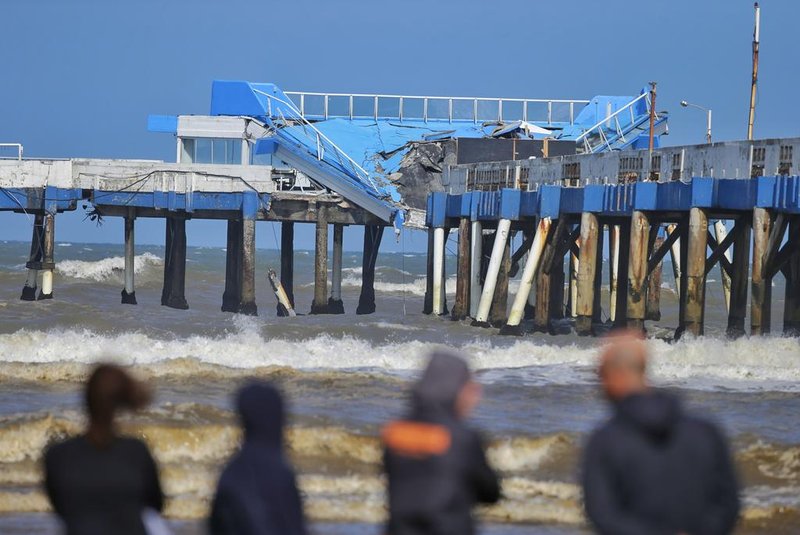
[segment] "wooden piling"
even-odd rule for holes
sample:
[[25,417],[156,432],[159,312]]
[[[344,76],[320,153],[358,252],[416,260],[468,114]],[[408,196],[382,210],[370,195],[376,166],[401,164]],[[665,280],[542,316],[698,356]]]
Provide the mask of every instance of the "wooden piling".
[[333,248],[332,271],[332,277],[331,296],[328,301],[328,313],[333,314],[344,314],[344,308],[341,295],[342,275],[343,249],[343,230],[344,226],[341,224],[333,224]]
[[135,219],[133,209],[129,209],[130,213],[124,219],[124,239],[125,243],[124,266],[124,287],[121,293],[121,304],[137,304],[135,293],[134,279],[135,269],[135,237],[134,233],[135,227]]
[[628,328],[643,332],[646,313],[648,262],[649,254],[648,247],[650,231],[650,225],[647,213],[636,210],[632,213],[629,247],[629,255],[627,285],[627,302],[626,311]]
[[[552,319],[565,319],[565,284],[566,280],[565,273],[565,259],[563,255],[559,254],[554,263],[550,275],[550,315]],[[560,252],[565,255],[569,253],[562,249]]]
[[628,273],[630,261],[630,249],[629,245],[631,241],[631,222],[629,220],[618,225],[619,229],[617,244],[618,251],[617,274],[617,281],[614,324],[615,328],[623,328],[627,326],[627,316],[626,312],[627,304],[628,286],[627,282],[629,277]]
[[771,314],[772,280],[768,275],[764,262],[772,228],[772,221],[769,211],[763,208],[754,208],[753,213],[753,244],[751,282],[751,335],[762,335],[770,332]]
[[[294,309],[293,281],[294,253],[293,249],[294,235],[294,223],[290,221],[283,221],[281,224],[281,243],[280,247],[281,257],[280,283],[285,293],[292,310]],[[291,316],[289,311],[284,305],[279,302],[277,306],[277,315],[281,317]]]
[[686,260],[686,294],[681,296],[685,303],[684,330],[698,337],[704,333],[705,291],[707,250],[708,242],[708,218],[705,209],[694,207],[690,209],[688,232],[688,256]]
[[470,306],[470,283],[471,275],[470,271],[471,263],[471,258],[470,219],[465,217],[459,220],[458,241],[457,275],[455,302],[452,309],[452,320],[463,320],[469,316]]
[[521,335],[522,331],[520,325],[530,298],[532,287],[537,273],[539,269],[546,241],[550,230],[551,222],[549,218],[541,218],[538,223],[536,232],[527,257],[518,292],[516,296],[506,325],[501,329],[500,334]]
[[595,276],[594,274],[593,288],[592,323],[599,324],[602,322],[602,287],[604,234],[602,221],[598,220],[598,233],[596,247],[596,254],[594,264]]
[[598,252],[598,237],[601,229],[597,215],[593,213],[585,212],[581,214],[580,247],[580,254],[577,277],[576,316],[575,328],[578,335],[585,336],[592,333],[592,325],[595,314],[597,283],[598,277],[596,276]]
[[223,295],[221,310],[224,312],[238,313],[240,307],[242,292],[241,283],[242,267],[242,238],[243,232],[242,219],[236,220],[227,220],[227,227],[226,263],[225,284],[225,289]]
[[511,262],[511,245],[510,240],[506,240],[494,292],[488,317],[488,322],[492,327],[501,328],[507,323],[509,277]]
[[24,284],[20,299],[24,301],[36,301],[36,296],[38,273],[41,266],[43,249],[43,238],[44,218],[44,214],[36,214],[34,220],[29,258],[26,266],[28,270],[25,284]]
[[170,216],[166,217],[166,239],[164,273],[164,281],[161,300],[161,304],[170,308],[181,309],[189,309],[185,296],[186,239],[186,221],[183,217]]
[[362,268],[362,285],[356,314],[361,315],[374,313],[376,309],[374,284],[375,276],[375,269],[380,246],[384,230],[384,226],[367,225],[364,229],[364,242]]
[[241,302],[239,313],[246,315],[257,316],[257,307],[255,297],[255,266],[256,260],[255,227],[256,221],[252,218],[245,217],[242,223],[242,249]]
[[745,323],[747,308],[749,269],[751,234],[751,228],[752,224],[749,216],[741,216],[736,222],[733,230],[736,234],[733,244],[733,256],[732,260],[733,270],[730,282],[730,300],[727,329],[728,336],[739,337],[745,335]]
[[[661,321],[660,301],[663,267],[663,261],[659,261],[648,277],[645,316],[645,320],[656,321]],[[654,243],[654,249],[650,253],[652,256],[653,251],[659,250],[664,242],[664,237],[658,236]]]
[[620,225],[608,225],[609,237],[609,296],[609,318],[611,322],[615,322],[617,309],[618,297],[619,266],[620,246]]
[[46,213],[44,217],[44,224],[42,238],[42,260],[41,269],[43,270],[42,279],[42,288],[37,300],[45,300],[53,298],[53,288],[55,264],[54,255],[55,219],[55,215],[51,213]]
[[785,290],[784,323],[783,333],[787,336],[800,336],[800,216],[795,215],[789,225],[789,239],[784,247],[790,248],[791,253],[783,269],[785,277]]
[[314,294],[310,314],[328,314],[327,286],[327,276],[328,262],[327,258],[328,246],[328,223],[324,209],[319,207],[317,214],[315,241],[315,275]]

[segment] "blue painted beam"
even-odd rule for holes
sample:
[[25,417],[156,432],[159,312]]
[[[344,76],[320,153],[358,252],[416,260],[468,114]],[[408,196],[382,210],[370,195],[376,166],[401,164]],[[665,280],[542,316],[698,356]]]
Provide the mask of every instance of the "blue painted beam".
[[196,211],[241,211],[245,217],[254,217],[259,209],[269,210],[270,195],[266,193],[259,194],[253,191],[229,193],[195,192],[189,194],[173,192],[137,192],[95,191],[90,199],[92,204],[102,209],[103,206],[116,207],[149,208],[170,211],[185,211],[190,213]]
[[44,189],[40,188],[0,188],[0,211],[32,211],[43,210],[53,213],[76,210],[78,201],[83,200],[83,193],[81,189],[67,188],[58,188],[50,186]]
[[783,176],[781,177],[761,177],[757,179],[757,189],[755,206],[762,208],[768,208],[778,212],[797,214],[800,213],[800,176]]
[[610,184],[608,185],[588,185],[584,188],[583,205],[583,211],[609,216],[619,216],[630,215],[634,209],[635,188],[635,184],[616,185],[618,184]]

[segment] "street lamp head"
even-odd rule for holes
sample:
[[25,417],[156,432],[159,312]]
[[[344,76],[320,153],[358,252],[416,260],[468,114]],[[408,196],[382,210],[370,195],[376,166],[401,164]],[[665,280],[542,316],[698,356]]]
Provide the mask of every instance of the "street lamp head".
[[686,100],[682,100],[680,103],[681,106],[684,107],[688,107],[689,103]]

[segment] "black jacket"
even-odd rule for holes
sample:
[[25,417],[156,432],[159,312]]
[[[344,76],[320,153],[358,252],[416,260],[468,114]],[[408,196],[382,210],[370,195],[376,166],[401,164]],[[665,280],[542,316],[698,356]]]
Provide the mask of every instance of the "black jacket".
[[591,436],[585,451],[583,466],[583,483],[586,512],[595,529],[601,534],[618,535],[662,534],[719,535],[730,533],[735,525],[739,509],[738,488],[726,440],[716,426],[683,412],[676,398],[662,392],[652,391],[630,396],[615,405],[615,415]]
[[131,438],[115,438],[107,448],[97,448],[82,435],[54,445],[45,453],[45,485],[48,496],[55,511],[64,521],[67,535],[103,535],[111,533],[123,535],[145,535],[145,530],[142,521],[142,513],[145,507],[160,511],[163,505],[163,497],[155,464],[146,445],[141,441]]
[[244,442],[240,451],[233,456],[221,475],[213,502],[209,523],[210,532],[214,535],[305,535],[306,531],[302,506],[293,470],[284,457],[282,440],[284,416],[282,401],[277,391],[267,384],[256,383],[242,389],[238,398],[238,408],[245,430]]

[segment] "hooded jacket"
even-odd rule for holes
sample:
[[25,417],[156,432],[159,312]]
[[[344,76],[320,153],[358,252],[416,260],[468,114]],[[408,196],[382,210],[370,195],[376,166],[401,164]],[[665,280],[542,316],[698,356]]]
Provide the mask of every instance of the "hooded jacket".
[[439,352],[434,354],[422,378],[413,389],[411,411],[406,419],[391,423],[383,429],[383,438],[385,446],[384,463],[388,478],[389,510],[390,517],[387,528],[389,535],[472,535],[475,531],[471,510],[476,503],[493,503],[499,499],[500,491],[497,476],[489,466],[478,434],[466,426],[456,415],[456,398],[471,376],[465,362],[456,355]]
[[284,457],[283,442],[284,408],[281,397],[276,389],[266,383],[254,383],[240,390],[237,401],[237,407],[244,429],[244,441],[240,451],[231,459],[221,475],[213,503],[209,522],[211,535],[305,535],[306,531],[301,502],[293,470]]
[[612,419],[592,434],[586,448],[583,465],[583,482],[585,506],[588,517],[599,533],[618,535],[653,534],[675,535],[679,533],[694,535],[718,535],[730,533],[734,528],[739,510],[738,489],[726,440],[716,427],[705,421],[684,413],[676,398],[664,392],[649,391],[627,397],[615,405],[615,413]]

